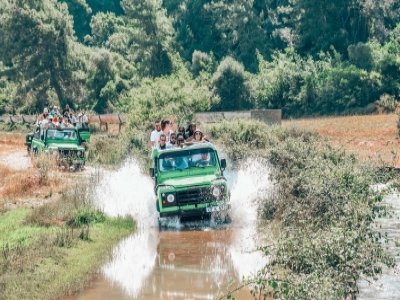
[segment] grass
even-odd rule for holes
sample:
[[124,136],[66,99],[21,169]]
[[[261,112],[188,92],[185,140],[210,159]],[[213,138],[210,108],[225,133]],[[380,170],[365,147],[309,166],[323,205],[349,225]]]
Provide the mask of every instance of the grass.
[[10,176],[12,174],[12,170],[6,166],[5,166],[1,164],[0,165],[0,187],[5,182],[9,175]]
[[13,123],[15,124],[8,123],[4,123],[0,122],[0,131],[11,132],[11,133],[16,132],[20,132],[27,133],[33,131],[34,125],[32,124],[21,124]]
[[295,127],[318,132],[321,136],[326,138],[332,145],[338,149],[343,149],[349,152],[355,153],[361,160],[371,160],[380,163],[382,162],[396,167],[400,167],[400,153],[396,153],[400,150],[400,141],[398,135],[398,130],[396,124],[399,117],[395,114],[384,114],[380,115],[374,115],[352,116],[289,120],[283,122],[283,127]]
[[[58,225],[44,226],[33,223],[30,218],[32,211],[28,209],[20,208],[4,213],[0,218],[0,229],[2,233],[0,239],[0,248],[1,252],[0,263],[0,299],[45,299],[61,297],[79,290],[85,286],[109,256],[113,245],[122,238],[131,233],[135,226],[132,218],[109,218],[105,217],[103,222],[95,223],[90,226],[90,234],[85,240],[80,236],[81,229],[77,228],[73,229],[62,223]],[[72,243],[59,245],[60,237],[69,234]]]
[[0,230],[1,234],[0,239],[0,249],[4,249],[6,247],[14,248],[19,247],[26,247],[30,246],[34,242],[34,238],[41,234],[45,233],[45,228],[41,228],[37,226],[33,226],[25,224],[25,220],[31,212],[30,210],[25,208],[26,209],[19,209],[7,212],[2,215],[0,219]]
[[[8,158],[10,154],[18,161],[17,152],[25,151],[25,136],[14,132],[4,133],[0,133],[0,157],[7,157],[0,166],[0,299],[47,299],[58,298],[75,292],[85,287],[97,272],[100,267],[110,255],[112,247],[122,238],[132,233],[136,225],[131,217],[110,218],[93,208],[91,201],[92,189],[96,184],[89,179],[81,176],[78,182],[67,173],[59,172],[48,157],[40,156],[32,160],[33,167],[14,169]],[[115,158],[115,145],[109,149],[110,157],[108,162],[113,163]],[[34,208],[24,208],[25,203]],[[6,210],[13,206],[13,210]]]

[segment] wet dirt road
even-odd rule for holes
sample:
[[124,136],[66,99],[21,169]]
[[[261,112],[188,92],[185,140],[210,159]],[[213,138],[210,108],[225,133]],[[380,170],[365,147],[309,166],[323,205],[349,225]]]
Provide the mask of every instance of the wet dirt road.
[[[256,249],[260,242],[257,238],[257,207],[256,200],[269,191],[268,170],[255,161],[245,164],[241,169],[226,173],[231,189],[231,212],[232,224],[217,225],[211,220],[182,223],[177,221],[172,221],[166,224],[168,228],[158,229],[153,186],[151,179],[143,175],[135,161],[129,161],[120,170],[103,173],[95,197],[97,206],[110,215],[121,215],[129,213],[138,221],[138,231],[121,242],[113,251],[112,259],[101,268],[99,276],[91,283],[90,287],[78,294],[65,299],[191,299],[218,299],[241,284],[242,279],[253,275],[266,264],[266,257]],[[237,299],[251,299],[250,289],[244,288],[234,294]]]
[[[156,229],[145,232],[140,232],[123,241],[114,251],[114,258],[102,268],[101,275],[85,292],[67,299],[207,299],[217,299],[229,290],[234,289],[240,282],[241,276],[250,275],[250,269],[262,263],[263,257],[254,253],[247,253],[235,243],[240,241],[241,229],[213,229],[177,231],[164,231],[160,232]],[[236,299],[251,299],[249,289],[242,289],[235,294]]]

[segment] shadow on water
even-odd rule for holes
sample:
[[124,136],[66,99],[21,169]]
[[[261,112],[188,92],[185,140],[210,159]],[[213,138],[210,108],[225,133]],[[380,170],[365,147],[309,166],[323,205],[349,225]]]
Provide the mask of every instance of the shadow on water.
[[[211,220],[170,220],[166,226],[159,230],[155,208],[155,198],[151,179],[142,174],[137,163],[131,159],[120,170],[104,172],[96,191],[97,206],[111,216],[130,214],[138,221],[138,231],[123,241],[113,249],[112,259],[101,268],[101,275],[85,291],[67,299],[215,299],[237,286],[246,277],[253,275],[266,264],[266,258],[256,249],[259,242],[257,232],[257,198],[266,194],[270,188],[268,170],[262,162],[252,161],[243,164],[238,170],[227,172],[231,193],[231,223],[223,224]],[[248,289],[243,289],[235,294],[236,299],[249,299],[250,293]]]

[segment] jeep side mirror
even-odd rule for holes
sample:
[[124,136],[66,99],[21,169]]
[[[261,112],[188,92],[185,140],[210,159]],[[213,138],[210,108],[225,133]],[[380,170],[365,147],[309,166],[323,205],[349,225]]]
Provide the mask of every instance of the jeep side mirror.
[[150,177],[154,178],[155,174],[154,172],[154,168],[150,168],[149,171]]
[[220,163],[221,161],[221,166],[222,170],[225,170],[227,165],[226,163],[226,159],[221,159]]

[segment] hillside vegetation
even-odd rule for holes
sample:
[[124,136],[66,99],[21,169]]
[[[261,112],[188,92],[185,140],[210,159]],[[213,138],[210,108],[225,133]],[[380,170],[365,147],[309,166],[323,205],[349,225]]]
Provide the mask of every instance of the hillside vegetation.
[[190,109],[203,111],[212,110],[231,110],[253,108],[283,108],[284,116],[295,116],[368,112],[374,109],[373,103],[377,101],[383,110],[394,110],[400,95],[399,77],[400,73],[400,0],[388,1],[340,0],[335,3],[305,0],[287,1],[258,0],[232,1],[204,0],[144,0],[140,1],[120,0],[59,0],[27,1],[4,0],[0,10],[0,113],[39,112],[47,105],[54,104],[63,106],[68,103],[76,109],[88,109],[96,112],[127,111],[139,105],[157,105],[156,99],[147,97],[151,87],[153,95],[162,95],[160,84],[171,87],[170,96],[159,100],[174,103],[176,93],[190,102],[202,98],[202,105]]

